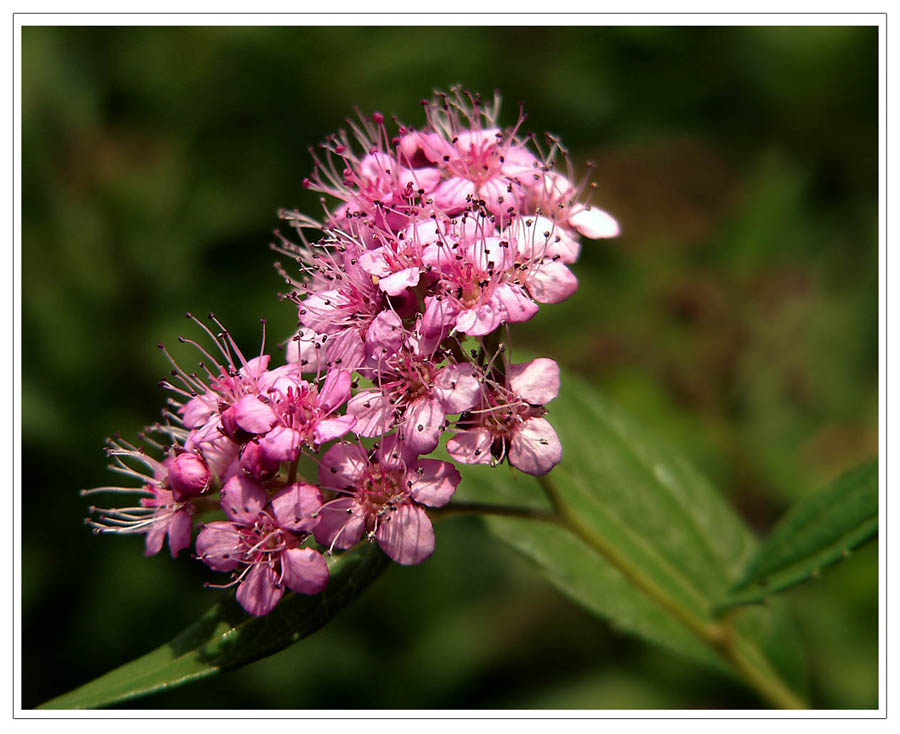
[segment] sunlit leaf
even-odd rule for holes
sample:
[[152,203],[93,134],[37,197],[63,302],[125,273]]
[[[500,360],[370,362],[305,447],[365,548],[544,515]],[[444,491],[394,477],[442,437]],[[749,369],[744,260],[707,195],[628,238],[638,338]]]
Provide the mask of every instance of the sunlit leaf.
[[816,576],[823,567],[841,561],[854,548],[875,536],[878,530],[878,462],[874,460],[846,473],[814,494],[798,502],[778,523],[748,563],[744,572],[727,597],[718,607],[723,610],[732,606],[763,601],[771,594]]
[[[727,591],[755,552],[756,541],[748,529],[705,479],[684,460],[651,440],[650,430],[621,414],[592,385],[564,372],[561,396],[549,405],[549,416],[564,445],[564,459],[548,476],[563,502],[637,575],[703,624],[714,623],[712,607]],[[645,593],[612,562],[567,529],[556,524],[493,516],[488,522],[491,530],[536,563],[551,583],[575,601],[617,627],[723,671],[731,670],[728,662],[683,623]],[[795,635],[781,609],[746,609],[733,621],[738,645],[766,675],[798,692],[804,689],[803,665]],[[465,472],[460,495],[470,500],[551,508],[536,479],[520,474],[511,482],[508,468],[469,467]]]
[[79,688],[45,703],[39,708],[58,709],[94,708],[124,701],[242,666],[272,654],[302,639],[317,630],[372,583],[387,565],[387,558],[376,545],[368,545],[341,556],[331,564],[331,580],[323,594],[312,596],[291,593],[284,597],[269,615],[258,618],[247,615],[231,594],[213,607],[194,624],[171,641],[144,656],[122,666]]

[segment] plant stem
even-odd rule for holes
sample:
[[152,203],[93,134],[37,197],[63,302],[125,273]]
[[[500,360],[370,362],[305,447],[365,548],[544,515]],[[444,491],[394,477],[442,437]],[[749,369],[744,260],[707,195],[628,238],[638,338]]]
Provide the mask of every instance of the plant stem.
[[431,514],[438,518],[442,518],[465,515],[493,515],[541,520],[542,521],[558,523],[559,517],[557,513],[537,508],[510,506],[471,502],[455,502],[444,507],[430,510]]
[[785,709],[807,709],[807,704],[783,684],[766,662],[751,654],[752,650],[735,632],[728,621],[712,622],[703,619],[682,605],[591,527],[563,501],[557,488],[547,476],[537,477],[554,508],[553,516],[560,525],[571,531],[602,556],[635,586],[652,599],[731,664],[751,687],[774,706]]

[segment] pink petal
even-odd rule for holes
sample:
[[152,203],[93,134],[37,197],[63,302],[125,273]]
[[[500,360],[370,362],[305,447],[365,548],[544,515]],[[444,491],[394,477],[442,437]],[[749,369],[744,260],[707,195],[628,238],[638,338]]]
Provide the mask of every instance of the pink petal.
[[176,557],[180,551],[190,546],[193,526],[193,513],[190,506],[186,506],[174,513],[168,528],[168,543],[172,557]]
[[261,482],[271,479],[277,472],[279,468],[279,463],[275,461],[265,454],[257,441],[251,441],[246,443],[241,451],[239,459],[239,464],[240,470],[244,472],[252,479]]
[[245,525],[251,525],[256,522],[258,516],[268,501],[268,494],[261,484],[242,474],[238,474],[230,478],[223,487],[220,494],[222,508],[231,520],[237,523]]
[[380,313],[370,324],[366,334],[365,351],[367,356],[382,359],[393,354],[399,350],[402,344],[403,336],[403,326],[400,317],[394,312],[389,309]]
[[161,549],[166,538],[168,527],[168,523],[163,520],[160,515],[151,525],[145,539],[145,555],[149,557],[157,554]]
[[326,343],[326,365],[351,370],[355,369],[363,363],[365,356],[364,342],[357,329],[352,328],[329,337]]
[[539,308],[537,304],[527,296],[520,286],[515,286],[505,283],[496,288],[492,301],[496,298],[503,307],[509,322],[516,323],[529,320],[538,312]]
[[542,418],[529,418],[512,437],[509,448],[509,459],[511,464],[526,473],[534,475],[544,475],[562,460],[562,448],[558,436],[550,423]]
[[391,176],[395,164],[391,157],[385,153],[377,152],[366,155],[360,163],[359,168],[360,173],[365,179],[372,180],[389,180]]
[[449,214],[453,214],[465,207],[469,197],[475,196],[475,186],[473,182],[467,179],[457,177],[453,177],[441,183],[435,190],[432,196],[435,206],[444,210]]
[[266,372],[270,359],[270,355],[262,355],[248,361],[238,372],[243,376],[249,378],[257,378]]
[[593,239],[617,237],[620,233],[620,228],[618,222],[606,212],[597,208],[584,208],[568,218],[569,224],[575,228],[578,232],[587,237]]
[[381,278],[378,284],[381,290],[391,296],[397,296],[404,292],[407,288],[415,287],[419,282],[420,276],[420,269],[417,267],[411,267],[397,272],[387,277]]
[[329,571],[327,563],[322,554],[310,548],[293,548],[283,552],[281,558],[284,575],[284,581],[288,588],[295,592],[311,595],[319,593],[327,586],[329,579]]
[[436,168],[422,167],[413,169],[403,169],[400,173],[399,180],[401,187],[405,189],[408,183],[412,182],[414,190],[423,190],[426,196],[433,191],[442,179],[441,171]]
[[403,423],[403,433],[402,440],[412,451],[419,455],[429,453],[437,447],[443,427],[445,416],[441,403],[434,399],[423,398],[413,402],[407,407]]
[[461,479],[459,471],[450,463],[431,459],[420,459],[408,476],[410,494],[417,502],[433,507],[439,507],[447,504],[455,491]]
[[470,247],[468,255],[483,272],[502,272],[508,270],[515,262],[516,252],[509,240],[501,237],[477,237]]
[[299,319],[303,326],[323,331],[320,327],[332,323],[337,315],[336,310],[341,307],[351,305],[348,297],[336,289],[311,294],[302,303],[299,308]]
[[347,549],[355,545],[362,538],[365,522],[365,518],[358,504],[354,499],[348,497],[334,500],[324,505],[319,514],[319,522],[314,531],[314,535],[318,543],[329,548]]
[[573,236],[565,229],[546,217],[540,216],[526,218],[517,218],[510,227],[510,236],[516,240],[517,248],[520,257],[530,261],[544,259],[557,259],[564,263],[572,263],[576,261],[580,252],[580,244],[577,238]]
[[369,437],[379,436],[389,431],[395,422],[394,409],[388,398],[378,391],[365,391],[359,393],[351,398],[347,406],[347,414],[356,417],[357,421],[353,429],[358,435]]
[[274,516],[280,527],[296,532],[305,531],[311,531],[318,524],[318,514],[323,502],[322,494],[318,488],[310,484],[300,482],[281,489],[271,500],[271,505]]
[[403,565],[411,565],[419,563],[430,557],[434,549],[434,536],[432,524],[424,509],[411,503],[404,503],[394,511],[381,516],[375,536],[380,546],[391,559]]
[[504,215],[509,208],[516,206],[516,200],[513,195],[507,190],[508,184],[508,180],[503,177],[495,177],[479,187],[477,196],[484,201],[486,208],[490,211],[499,216]]
[[535,264],[528,272],[527,279],[527,288],[530,295],[540,303],[559,303],[571,296],[578,288],[578,281],[576,277],[563,263],[549,260]]
[[302,434],[288,427],[281,426],[275,428],[260,439],[259,443],[264,455],[273,461],[292,461],[296,459],[303,444],[303,438]]
[[286,358],[289,363],[299,364],[303,372],[318,372],[325,364],[325,357],[327,353],[325,342],[327,338],[308,328],[300,328],[294,338],[286,344]]
[[435,377],[432,394],[440,401],[446,414],[456,414],[473,407],[478,401],[481,391],[481,387],[474,368],[470,363],[450,365],[440,370]]
[[466,155],[473,153],[477,153],[497,145],[502,139],[502,132],[497,128],[482,128],[484,129],[467,130],[459,133],[455,142],[456,148],[461,154]]
[[183,422],[185,427],[189,429],[196,428],[206,423],[210,417],[215,411],[215,398],[207,395],[201,395],[190,400],[179,410],[183,415]]
[[239,564],[241,552],[241,539],[236,524],[228,522],[213,522],[205,525],[198,535],[196,542],[196,552],[198,557],[211,568],[217,571],[226,572],[234,570]]
[[278,422],[278,418],[270,406],[262,402],[255,396],[244,396],[235,406],[234,413],[234,419],[238,426],[249,433],[260,434],[267,432]]
[[507,370],[507,385],[524,400],[533,405],[544,405],[558,396],[560,388],[560,372],[558,363],[551,359],[545,358],[539,358],[527,363],[521,364],[510,364]]
[[320,410],[325,414],[330,413],[347,401],[350,396],[352,379],[350,372],[346,370],[332,370],[328,374],[324,383],[318,394],[317,403]]
[[265,616],[273,609],[284,594],[284,587],[278,585],[278,577],[273,569],[266,565],[261,564],[253,567],[238,587],[236,596],[238,601],[247,612],[255,616]]
[[359,445],[338,443],[332,446],[322,457],[319,468],[319,479],[322,486],[334,489],[342,489],[355,488],[362,478],[368,466],[368,456],[366,450]]
[[383,278],[391,275],[392,270],[386,258],[384,247],[380,247],[373,250],[368,250],[360,255],[358,260],[360,268],[370,275]]
[[456,321],[459,310],[448,298],[441,299],[429,296],[425,298],[425,310],[422,323],[422,333],[427,337],[441,333],[450,327]]
[[316,423],[313,432],[316,444],[322,444],[345,435],[355,426],[357,419],[350,415],[321,420]]
[[456,434],[447,442],[447,450],[451,457],[457,461],[467,464],[490,464],[493,460],[491,449],[493,438],[492,434],[485,428],[473,428]]
[[389,470],[404,471],[417,460],[418,454],[400,440],[397,433],[385,436],[380,442],[375,457],[375,462],[381,467]]
[[499,303],[494,303],[492,298],[492,302],[481,304],[473,308],[460,311],[455,324],[457,330],[471,336],[482,336],[492,332],[504,321],[504,310]]

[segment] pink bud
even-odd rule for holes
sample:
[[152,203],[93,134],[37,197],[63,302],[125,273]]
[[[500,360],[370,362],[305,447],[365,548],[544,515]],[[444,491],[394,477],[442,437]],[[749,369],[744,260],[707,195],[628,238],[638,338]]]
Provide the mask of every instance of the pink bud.
[[173,458],[168,464],[168,473],[169,483],[175,499],[180,501],[203,493],[209,485],[211,473],[203,459],[192,452],[184,452]]

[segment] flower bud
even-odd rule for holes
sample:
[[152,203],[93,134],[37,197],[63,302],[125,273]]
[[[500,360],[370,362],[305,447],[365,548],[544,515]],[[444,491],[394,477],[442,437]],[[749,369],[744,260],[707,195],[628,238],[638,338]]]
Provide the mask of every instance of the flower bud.
[[169,485],[176,500],[181,501],[202,494],[209,486],[211,473],[203,459],[199,456],[191,452],[184,452],[173,458],[168,462]]

